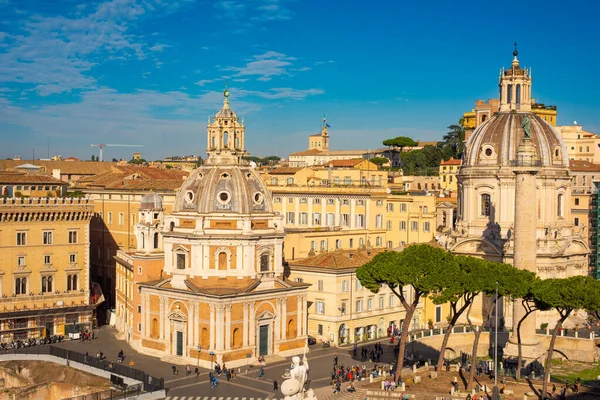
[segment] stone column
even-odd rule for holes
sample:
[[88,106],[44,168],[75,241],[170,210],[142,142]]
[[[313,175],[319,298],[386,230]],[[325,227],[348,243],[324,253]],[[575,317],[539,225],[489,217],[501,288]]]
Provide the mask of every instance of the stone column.
[[215,305],[213,304],[209,304],[209,344],[209,348],[213,350],[215,349]]
[[281,301],[281,339],[285,340],[286,338],[287,340],[287,335],[286,331],[287,325],[286,320],[287,322],[287,298],[283,298]]
[[165,299],[162,295],[159,299],[160,323],[160,335],[159,335],[161,340],[165,340],[165,322],[166,318],[165,309]]
[[224,312],[225,306],[220,304],[216,306],[216,317],[215,321],[216,335],[216,350],[224,350]]
[[231,346],[231,305],[226,305],[225,308],[225,348],[226,350],[230,350]]
[[297,337],[301,337],[302,336],[303,324],[303,305],[302,296],[298,295],[297,300]]
[[256,335],[255,306],[253,302],[249,304],[249,332],[248,330],[249,336],[249,345],[251,346],[255,346],[256,342]]
[[194,328],[195,335],[194,342],[195,346],[200,344],[200,325],[199,323],[200,319],[199,306],[199,302],[195,302],[193,303],[194,321],[195,321]]
[[244,302],[246,303],[243,303],[243,347],[247,347],[248,346],[248,342],[249,319],[248,313],[249,303]]
[[[537,273],[536,258],[537,245],[536,241],[537,205],[536,175],[538,171],[536,151],[529,138],[524,137],[517,150],[516,166],[514,171],[516,175],[515,198],[514,262],[515,268],[531,271]],[[536,323],[536,316],[533,312],[523,322],[521,326],[521,341],[523,345],[534,345],[538,343],[535,335]],[[526,312],[518,298],[513,304],[513,331],[509,340],[513,344],[518,343],[516,328]]]
[[142,310],[142,311],[145,315],[145,321],[144,328],[143,333],[144,331],[144,336],[149,336],[150,334],[150,299],[148,294],[144,294],[144,306]]
[[274,337],[277,342],[281,339],[281,300],[280,298],[276,298],[275,318],[274,325],[275,323],[274,330]]

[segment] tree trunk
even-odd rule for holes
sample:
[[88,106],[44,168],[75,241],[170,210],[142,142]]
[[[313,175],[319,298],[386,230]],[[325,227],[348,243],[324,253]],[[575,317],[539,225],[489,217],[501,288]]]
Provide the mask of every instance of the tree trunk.
[[466,389],[469,390],[472,388],[476,366],[477,361],[478,345],[481,333],[486,322],[490,319],[492,312],[496,306],[496,297],[494,300],[490,308],[486,317],[482,322],[481,326],[477,327],[479,328],[476,332],[470,318],[469,313],[470,313],[472,304],[469,308],[469,312],[467,313],[467,320],[471,328],[474,332],[475,336],[474,342],[472,350],[471,361],[471,369]]
[[517,367],[515,378],[517,381],[521,379],[521,373],[522,353],[521,326],[524,320],[535,310],[529,309],[521,319],[518,323],[516,328],[517,330],[517,338],[518,342],[517,344],[518,348],[518,352]]
[[442,344],[440,349],[440,353],[437,364],[437,371],[441,371],[443,367],[443,363],[445,351],[453,328],[460,317],[465,310],[470,306],[472,300],[467,302],[460,308],[458,312],[455,312],[448,326],[444,336]]
[[401,378],[402,368],[403,370],[404,355],[406,346],[406,342],[408,337],[408,332],[410,325],[411,320],[416,308],[416,304],[412,304],[411,306],[406,309],[405,319],[402,325],[402,328],[399,345],[399,351],[398,358],[395,375],[395,381],[397,382]]
[[555,341],[559,330],[562,326],[563,323],[572,311],[569,310],[558,320],[553,333],[548,351],[546,359],[546,364],[544,370],[544,379],[541,396],[542,400],[546,397],[548,385],[550,380],[550,369],[553,350],[555,345]]

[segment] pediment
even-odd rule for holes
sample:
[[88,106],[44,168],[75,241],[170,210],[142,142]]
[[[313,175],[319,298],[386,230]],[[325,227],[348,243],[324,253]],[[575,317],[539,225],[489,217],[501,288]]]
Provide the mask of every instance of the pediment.
[[503,256],[503,252],[494,245],[494,244],[483,238],[467,238],[467,239],[460,241],[453,246],[449,250],[453,253],[486,256]]
[[169,320],[171,320],[183,322],[187,322],[187,316],[182,313],[179,309],[176,309],[168,314],[167,316]]
[[275,317],[275,315],[269,311],[265,311],[261,313],[260,313],[257,318],[259,320],[263,320],[274,319]]

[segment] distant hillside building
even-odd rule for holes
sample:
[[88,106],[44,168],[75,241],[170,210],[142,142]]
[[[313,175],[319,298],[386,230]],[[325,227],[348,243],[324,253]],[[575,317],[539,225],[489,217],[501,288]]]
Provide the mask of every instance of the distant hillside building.
[[[391,166],[399,166],[400,162],[400,157],[399,152],[388,148],[383,148],[372,150],[367,149],[347,150],[329,150],[329,137],[327,125],[324,125],[320,134],[310,135],[308,143],[308,150],[292,153],[289,156],[289,167],[305,167],[317,165],[322,165],[335,160],[348,160],[360,158],[370,159],[376,157],[384,157],[389,160]],[[437,142],[419,142],[418,146],[403,149],[403,151],[417,150],[422,148],[427,145],[437,145]]]

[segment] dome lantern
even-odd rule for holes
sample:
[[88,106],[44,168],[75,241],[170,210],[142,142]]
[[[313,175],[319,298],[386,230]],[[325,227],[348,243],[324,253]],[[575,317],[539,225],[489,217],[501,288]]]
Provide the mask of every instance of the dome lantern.
[[532,102],[531,97],[531,72],[527,69],[521,68],[518,58],[517,43],[514,43],[515,48],[513,52],[514,58],[510,69],[501,71],[499,82],[499,86],[500,106],[499,111],[531,111],[531,106]]

